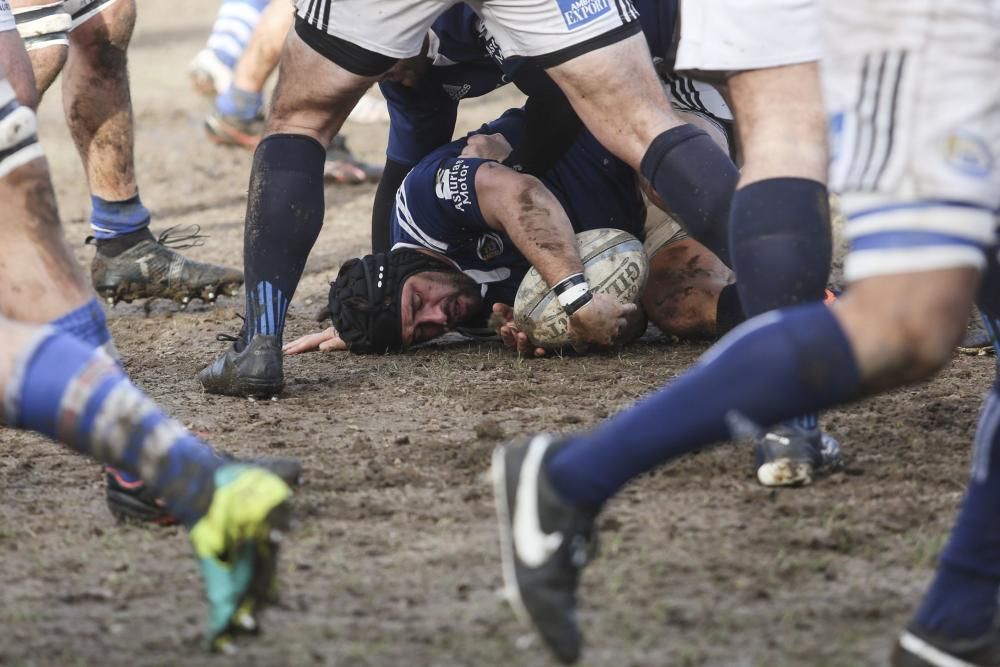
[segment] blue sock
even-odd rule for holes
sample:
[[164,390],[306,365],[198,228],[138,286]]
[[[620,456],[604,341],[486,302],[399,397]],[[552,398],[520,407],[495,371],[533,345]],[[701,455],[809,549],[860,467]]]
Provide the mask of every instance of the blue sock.
[[[742,304],[749,318],[772,310],[813,301],[823,301],[832,260],[832,243],[828,191],[826,186],[816,181],[798,178],[776,178],[756,182],[737,190],[733,198],[730,220],[730,246]],[[807,430],[818,428],[818,419],[814,413],[791,420],[791,424]]]
[[115,202],[106,201],[96,196],[91,196],[92,204],[91,225],[95,238],[99,240],[106,240],[115,238],[139,231],[148,227],[150,220],[150,212],[143,206],[138,193],[133,197],[127,200]]
[[570,503],[595,510],[633,478],[675,458],[731,437],[727,419],[740,416],[766,427],[793,416],[853,400],[862,394],[861,382],[854,355],[840,325],[826,305],[810,304],[762,315],[736,328],[706,354],[698,365],[671,384],[587,434],[572,439],[550,458],[547,469],[556,488]]
[[164,500],[170,512],[186,525],[191,527],[208,509],[214,488],[214,472],[223,463],[213,449],[201,442],[160,410],[151,400],[135,387],[112,361],[92,347],[67,334],[45,327],[20,357],[7,388],[3,414],[5,423],[11,426],[35,431],[63,443],[84,454],[138,476],[150,483],[155,493]]
[[247,342],[258,334],[282,337],[289,304],[304,270],[306,261],[322,227],[325,211],[323,181],[323,172],[326,150],[320,143],[309,137],[291,134],[275,134],[262,139],[255,152],[245,225],[244,260],[246,280],[246,314]]
[[50,322],[51,326],[59,331],[72,335],[88,345],[96,348],[104,346],[111,338],[107,325],[105,313],[98,301],[94,298],[83,305]]
[[992,629],[997,612],[1000,589],[1000,523],[996,514],[1000,505],[1000,385],[999,378],[984,403],[977,430],[972,471],[969,487],[948,544],[940,557],[937,573],[914,620],[921,630],[958,639],[979,638]]
[[242,120],[251,120],[259,115],[263,106],[263,96],[261,92],[245,91],[235,86],[231,86],[216,98],[216,109],[221,115],[234,116]]
[[729,243],[730,206],[738,178],[738,171],[729,156],[703,131],[689,124],[669,129],[653,139],[641,161],[640,172],[650,183],[655,191],[676,216],[690,236],[709,248],[727,266],[732,267]]
[[225,0],[219,10],[206,46],[230,69],[234,69],[237,62],[243,54],[262,12],[269,5],[269,0]]

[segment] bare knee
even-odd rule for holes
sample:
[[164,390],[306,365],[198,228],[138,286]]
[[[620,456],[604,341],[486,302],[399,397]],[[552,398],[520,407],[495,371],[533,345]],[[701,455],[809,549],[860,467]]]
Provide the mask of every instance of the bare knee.
[[73,54],[78,54],[89,63],[92,68],[110,75],[123,72],[127,61],[127,52],[136,20],[136,6],[134,0],[120,0],[75,28],[70,34],[70,43]]
[[936,373],[950,361],[955,347],[962,337],[970,315],[979,275],[974,269],[951,269],[924,273],[869,278],[852,285],[845,296],[834,304],[834,309],[853,347],[865,384],[873,390],[926,379]]

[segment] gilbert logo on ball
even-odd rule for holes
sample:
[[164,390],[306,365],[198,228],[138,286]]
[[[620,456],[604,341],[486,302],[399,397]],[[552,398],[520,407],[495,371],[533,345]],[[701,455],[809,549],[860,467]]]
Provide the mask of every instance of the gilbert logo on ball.
[[[584,266],[584,274],[593,292],[613,296],[624,303],[637,303],[641,298],[649,273],[648,260],[642,244],[636,237],[622,230],[604,228],[582,232],[575,237]],[[514,302],[514,318],[516,326],[527,334],[534,345],[547,348],[558,348],[569,344],[568,319],[555,294],[533,267],[525,276],[520,285]]]

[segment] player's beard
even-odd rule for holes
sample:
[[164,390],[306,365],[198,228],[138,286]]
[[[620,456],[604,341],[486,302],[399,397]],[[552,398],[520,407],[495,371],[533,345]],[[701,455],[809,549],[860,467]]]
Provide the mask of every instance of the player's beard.
[[446,274],[446,278],[448,285],[456,291],[448,297],[445,310],[448,316],[448,324],[449,328],[472,322],[476,319],[482,307],[482,299],[479,285],[469,277],[462,273],[455,272]]

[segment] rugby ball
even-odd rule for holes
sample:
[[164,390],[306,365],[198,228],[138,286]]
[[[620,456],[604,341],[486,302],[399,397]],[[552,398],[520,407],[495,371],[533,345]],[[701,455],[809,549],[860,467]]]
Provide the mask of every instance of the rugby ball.
[[[584,267],[584,274],[593,292],[612,295],[624,303],[639,303],[648,276],[649,264],[642,242],[627,232],[617,229],[603,228],[583,232],[575,236]],[[516,294],[514,306],[514,320],[517,327],[527,335],[534,345],[545,348],[556,348],[570,344],[567,318],[554,293],[542,278],[536,269],[532,268],[524,277]]]

